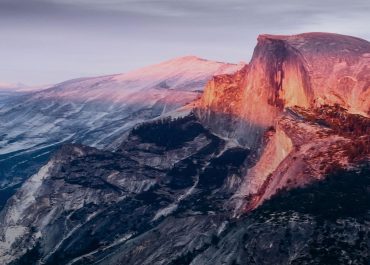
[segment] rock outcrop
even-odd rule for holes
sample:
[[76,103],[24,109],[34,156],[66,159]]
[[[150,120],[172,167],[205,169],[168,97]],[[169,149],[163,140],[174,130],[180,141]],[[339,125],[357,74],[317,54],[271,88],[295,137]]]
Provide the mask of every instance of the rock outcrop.
[[[323,33],[307,33],[293,36],[267,35],[260,35],[250,64],[233,75],[226,75],[215,77],[208,84],[202,97],[197,106],[197,115],[205,125],[220,136],[234,139],[240,144],[253,150],[255,155],[255,165],[248,170],[243,184],[237,197],[242,198],[253,196],[247,210],[257,206],[256,200],[260,202],[274,194],[278,189],[291,186],[294,178],[297,187],[313,180],[308,175],[320,179],[327,171],[316,169],[318,161],[310,160],[316,152],[324,157],[339,146],[348,148],[348,144],[354,139],[348,135],[324,137],[331,129],[320,124],[314,124],[299,113],[305,110],[310,110],[314,112],[337,109],[339,105],[346,110],[342,114],[352,117],[363,117],[364,121],[359,123],[364,127],[370,127],[368,116],[370,108],[370,72],[368,68],[370,64],[370,43],[365,40],[343,35]],[[343,167],[348,167],[346,151],[328,158],[324,163],[332,164],[333,161],[340,160]],[[331,115],[322,115],[322,120],[331,119]],[[361,137],[366,137],[369,131],[362,131]],[[302,164],[302,159],[309,161]]]
[[[260,35],[251,61],[248,67],[232,76],[224,76],[216,77],[207,84],[202,100],[199,105],[199,117],[206,125],[225,136],[234,136],[241,143],[251,148],[258,148],[265,129],[274,125],[285,108],[296,106],[307,108],[338,104],[346,108],[350,112],[368,116],[370,108],[370,76],[369,72],[370,58],[370,43],[365,40],[343,35],[324,33],[306,33],[298,35],[287,36],[271,35]],[[219,126],[219,120],[216,116],[223,118],[227,116],[229,120],[226,126]]]

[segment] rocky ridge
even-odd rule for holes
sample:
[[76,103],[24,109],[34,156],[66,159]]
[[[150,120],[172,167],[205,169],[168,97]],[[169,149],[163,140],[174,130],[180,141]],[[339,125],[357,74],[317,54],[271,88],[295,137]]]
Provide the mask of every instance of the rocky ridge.
[[[137,124],[164,115],[172,115],[174,111],[186,105],[199,97],[206,82],[215,74],[231,73],[243,66],[210,61],[191,56],[186,56],[136,70],[128,73],[71,80],[55,85],[43,90],[26,93],[17,93],[11,96],[0,96],[0,162],[0,209],[13,191],[15,186],[19,185],[48,161],[52,152],[58,149],[63,143],[79,143],[94,147],[114,149],[124,140],[130,130]],[[188,113],[191,109],[186,109],[182,111]]]

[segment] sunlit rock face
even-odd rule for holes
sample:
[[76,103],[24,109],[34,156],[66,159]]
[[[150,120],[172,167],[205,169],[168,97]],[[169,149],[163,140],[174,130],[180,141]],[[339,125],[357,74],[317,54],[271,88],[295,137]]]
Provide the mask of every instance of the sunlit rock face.
[[[366,55],[370,48],[370,42],[351,37],[333,34],[315,33],[309,33],[293,36],[279,36],[261,35],[252,60],[245,91],[244,108],[241,115],[245,121],[262,121],[254,124],[273,126],[274,130],[269,137],[265,137],[261,142],[262,146],[256,165],[248,171],[245,181],[240,190],[243,196],[253,195],[248,207],[255,207],[274,194],[280,189],[301,186],[321,178],[328,170],[327,165],[333,165],[344,168],[352,166],[349,151],[351,144],[356,147],[354,153],[361,154],[361,144],[356,145],[353,137],[339,132],[333,133],[323,124],[313,124],[299,113],[306,108],[314,113],[311,118],[320,115],[317,113],[327,113],[320,116],[322,120],[335,120],[332,113],[339,113],[343,116],[352,117],[335,125],[342,127],[356,117],[348,113],[359,113],[366,117],[369,109],[369,74],[366,68],[370,64]],[[357,122],[365,128],[369,127],[369,119],[362,117]],[[359,137],[366,138],[367,132],[363,130]],[[365,150],[365,154],[369,159],[369,150]],[[348,80],[358,80],[352,83]]]
[[281,44],[287,53],[286,58],[283,63],[282,87],[280,91],[280,99],[284,101],[284,106],[292,106],[297,105],[303,107],[317,105],[338,103],[347,108],[352,112],[365,114],[369,112],[369,107],[370,103],[369,98],[370,75],[368,69],[370,61],[370,42],[353,37],[335,34],[323,33],[308,33],[298,35],[288,36],[260,35],[259,40],[259,45],[266,43],[266,45],[276,47],[277,42]]
[[[277,106],[284,107],[298,106],[303,107],[318,106],[324,104],[332,105],[337,103],[353,112],[366,114],[369,110],[369,100],[367,96],[370,83],[370,77],[367,69],[370,62],[370,42],[349,36],[325,33],[307,33],[303,34],[288,36],[260,35],[252,63],[257,62],[256,73],[262,72],[267,75],[268,81],[261,77],[254,80],[262,80],[258,87],[262,88],[268,95],[269,103]],[[257,86],[246,87],[252,89]]]
[[[234,139],[240,144],[254,151],[255,159],[251,165],[246,165],[248,169],[243,183],[235,198],[243,198],[236,204],[243,209],[253,209],[282,188],[300,186],[321,178],[326,172],[325,163],[330,164],[335,162],[343,168],[350,165],[346,149],[353,141],[352,137],[328,133],[326,127],[319,124],[313,125],[299,114],[301,110],[311,110],[315,113],[339,107],[344,108],[343,116],[356,113],[365,117],[369,114],[370,73],[368,69],[370,63],[369,59],[370,43],[354,37],[324,33],[308,33],[291,36],[260,35],[250,64],[234,74],[215,77],[209,82],[201,99],[198,104],[197,113],[201,121],[213,131],[221,136]],[[331,119],[332,117],[323,115],[322,119]],[[245,207],[245,197],[249,197],[249,201]],[[365,119],[364,126],[368,126],[369,120]],[[364,131],[361,137],[366,137]],[[336,149],[338,153],[331,152]]]
[[[288,36],[260,35],[251,61],[248,67],[232,76],[220,76],[209,82],[206,88],[199,107],[199,116],[209,127],[225,136],[233,136],[241,143],[252,148],[258,147],[264,130],[273,125],[284,109],[289,107],[298,106],[306,108],[313,107],[318,107],[324,104],[332,105],[337,103],[346,108],[351,112],[367,115],[369,111],[370,101],[369,97],[370,75],[368,69],[370,62],[370,42],[352,37],[334,34],[322,33],[308,33],[298,35]],[[226,127],[220,128],[216,116],[227,116],[229,120]]]
[[288,110],[277,120],[276,129],[266,132],[264,140],[264,147],[256,163],[247,171],[243,183],[235,197],[240,199],[238,206],[240,211],[248,211],[259,206],[281,190],[297,188],[322,180],[330,173],[342,169],[356,168],[359,164],[370,162],[370,148],[368,144],[370,140],[370,119],[357,114],[351,114],[339,106],[330,106],[326,105],[316,109],[309,110],[297,107]]
[[243,111],[244,105],[243,96],[246,80],[249,70],[249,66],[245,64],[243,68],[234,74],[222,75],[215,76],[206,86],[203,95],[196,105],[196,113],[200,120],[215,133],[227,138],[236,139],[239,143],[244,143],[245,134],[241,133],[242,129],[237,129],[244,125],[245,123],[243,119],[240,115]]

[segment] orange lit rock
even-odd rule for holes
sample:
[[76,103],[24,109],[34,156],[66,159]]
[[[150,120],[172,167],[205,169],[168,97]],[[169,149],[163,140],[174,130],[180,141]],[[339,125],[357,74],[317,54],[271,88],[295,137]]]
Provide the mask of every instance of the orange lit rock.
[[[349,36],[324,33],[307,33],[293,36],[269,35],[260,35],[250,64],[235,74],[218,76],[209,82],[201,99],[198,103],[196,112],[201,121],[216,134],[237,140],[241,144],[251,149],[255,155],[254,164],[247,172],[238,194],[235,197],[240,209],[252,209],[274,194],[280,189],[300,186],[322,178],[330,168],[351,166],[356,159],[369,157],[369,150],[365,147],[368,140],[366,127],[370,127],[368,116],[370,112],[370,42]],[[360,127],[355,125],[354,130],[360,134],[355,138],[334,128],[343,126],[350,130],[347,125],[360,122]],[[337,113],[335,105],[346,109],[344,115],[349,115],[347,120],[331,115],[330,109]],[[303,110],[310,111],[321,118],[301,116]],[[329,129],[321,123],[321,119],[325,119],[334,127]],[[363,119],[354,118],[349,113],[362,115]],[[277,129],[266,134],[269,128]],[[245,203],[245,198],[249,198],[249,202]]]

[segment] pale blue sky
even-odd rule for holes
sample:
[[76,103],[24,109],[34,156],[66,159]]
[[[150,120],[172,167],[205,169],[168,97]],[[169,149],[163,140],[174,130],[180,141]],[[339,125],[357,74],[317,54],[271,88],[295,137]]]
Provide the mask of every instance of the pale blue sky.
[[370,40],[370,0],[364,0],[284,0],[153,0],[106,0],[102,1],[92,0],[0,0],[0,83],[6,82],[13,83],[21,82],[32,85],[54,83],[72,78],[125,72],[139,67],[184,55],[194,55],[213,60],[232,62],[249,61],[256,42],[256,38],[260,33],[289,34],[313,31],[326,31],[352,35]]

